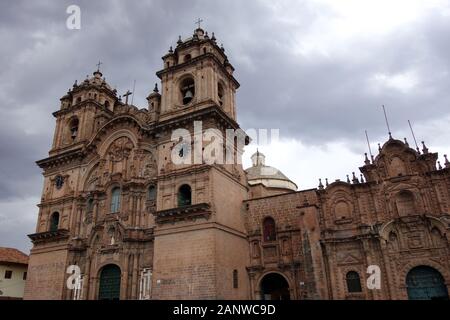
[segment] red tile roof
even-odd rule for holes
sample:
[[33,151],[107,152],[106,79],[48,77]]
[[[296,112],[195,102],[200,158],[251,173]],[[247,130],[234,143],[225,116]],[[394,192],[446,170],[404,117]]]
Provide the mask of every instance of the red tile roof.
[[0,263],[10,263],[23,264],[27,265],[28,263],[28,255],[27,255],[20,251],[14,248],[10,248],[0,247]]

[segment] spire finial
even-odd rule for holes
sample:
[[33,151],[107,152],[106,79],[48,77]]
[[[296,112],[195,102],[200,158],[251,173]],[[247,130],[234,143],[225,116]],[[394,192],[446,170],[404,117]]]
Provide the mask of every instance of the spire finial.
[[347,183],[349,183],[350,185],[351,182],[348,174],[346,175],[347,179]]
[[362,183],[366,182],[364,180],[364,178],[363,174],[360,174],[360,182]]
[[180,34],[179,36],[179,40],[178,38],[177,44],[179,45],[183,43],[181,36]]
[[444,169],[443,168],[440,161],[437,161],[438,165],[438,169],[440,170]]
[[158,88],[158,84],[156,82],[155,85],[153,92],[158,93],[159,92]]
[[169,51],[169,53],[173,53],[173,48],[174,47],[170,46]]
[[423,154],[428,154],[429,149],[427,148],[424,141],[422,141],[423,149],[422,150]]
[[369,161],[368,154],[367,153],[363,153],[365,154],[365,162],[364,160],[365,165],[369,165],[370,163],[370,159]]
[[355,172],[352,172],[352,174],[353,178],[352,176],[352,181],[354,184],[358,184],[359,182],[358,178],[356,177]]
[[319,182],[319,189],[322,190],[324,189],[324,187],[322,183],[322,179],[320,177]]
[[447,154],[444,154],[445,162],[446,163],[444,163],[446,168],[450,168],[450,163],[447,157]]
[[406,137],[405,136],[404,141],[406,146],[409,147],[409,144]]
[[380,153],[382,149],[380,143],[378,143],[378,149]]
[[325,184],[327,188],[329,185],[328,178],[325,178],[326,184]]

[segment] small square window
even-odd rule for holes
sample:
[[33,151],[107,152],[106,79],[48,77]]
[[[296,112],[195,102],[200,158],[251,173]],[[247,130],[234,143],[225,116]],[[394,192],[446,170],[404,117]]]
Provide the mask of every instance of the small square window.
[[24,272],[23,275],[23,280],[26,280],[27,278],[27,272]]
[[11,279],[12,277],[12,272],[11,270],[7,270],[6,269],[4,278],[7,279]]

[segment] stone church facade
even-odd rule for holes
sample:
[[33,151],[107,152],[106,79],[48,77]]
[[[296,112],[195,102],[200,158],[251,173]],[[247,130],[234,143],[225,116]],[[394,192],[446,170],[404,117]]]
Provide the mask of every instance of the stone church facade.
[[[258,152],[252,158],[253,166],[244,171],[240,160],[244,145],[232,144],[232,162],[173,163],[174,155],[183,158],[195,156],[196,141],[201,140],[200,153],[213,141],[204,134],[209,128],[225,136],[228,129],[238,130],[235,94],[240,85],[233,75],[234,69],[215,37],[198,28],[190,38],[181,41],[163,57],[163,69],[156,74],[161,80],[161,91],[156,87],[147,98],[148,108],[140,109],[123,100],[107,83],[99,69],[91,77],[74,85],[61,99],[61,108],[54,113],[56,125],[52,147],[47,158],[36,162],[43,170],[44,184],[35,234],[28,235],[33,242],[24,299],[409,299],[446,299],[450,283],[450,162],[437,163],[438,155],[429,151],[424,144],[422,151],[410,148],[407,142],[390,138],[379,150],[377,157],[366,157],[359,179],[355,174],[346,181],[323,182],[315,189],[297,191],[297,186],[278,170],[266,165],[264,155]],[[193,148],[172,139],[173,131],[179,128],[187,130]],[[367,285],[369,266],[374,266],[380,277],[376,289]],[[194,121],[201,122],[203,131],[196,133]],[[227,137],[227,142],[236,142],[238,136]],[[79,271],[79,282],[71,277]]]

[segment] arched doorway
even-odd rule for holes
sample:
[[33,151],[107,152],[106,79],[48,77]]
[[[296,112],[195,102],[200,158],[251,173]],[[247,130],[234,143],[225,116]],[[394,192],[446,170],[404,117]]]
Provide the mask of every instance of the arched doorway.
[[261,281],[261,300],[290,300],[290,296],[289,285],[285,278],[281,275],[277,273],[270,273],[265,275]]
[[111,264],[103,267],[100,273],[99,289],[98,300],[120,300],[121,269],[116,265]]
[[443,276],[435,269],[431,267],[427,266],[417,266],[409,271],[406,278],[407,291],[409,300],[449,300],[448,292]]

